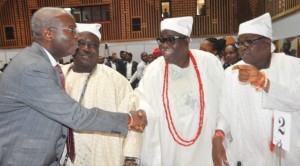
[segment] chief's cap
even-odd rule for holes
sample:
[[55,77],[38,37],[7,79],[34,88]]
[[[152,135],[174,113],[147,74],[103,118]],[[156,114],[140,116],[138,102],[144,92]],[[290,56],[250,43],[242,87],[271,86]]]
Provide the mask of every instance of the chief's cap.
[[272,39],[272,26],[271,17],[269,13],[265,13],[264,15],[258,17],[240,24],[239,26],[239,30],[238,35],[247,34],[256,34],[267,37],[267,38]]
[[160,55],[161,57],[161,53],[160,48],[155,48],[152,53],[155,58],[159,57]]
[[77,27],[77,30],[80,32],[90,32],[96,35],[99,39],[100,42],[101,39],[101,35],[99,29],[101,28],[101,24],[96,23],[94,24],[90,24],[76,23]]
[[189,16],[185,16],[187,17],[179,17],[171,18],[167,18],[162,21],[161,20],[161,25],[160,29],[161,31],[166,30],[171,30],[177,32],[186,36],[190,37],[192,30],[193,21],[193,17]]

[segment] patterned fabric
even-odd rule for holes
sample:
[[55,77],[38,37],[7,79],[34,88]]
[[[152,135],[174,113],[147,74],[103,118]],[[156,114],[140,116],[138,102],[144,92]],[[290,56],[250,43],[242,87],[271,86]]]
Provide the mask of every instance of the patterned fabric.
[[[69,158],[70,158],[73,163],[75,159],[75,151],[74,136],[73,132],[71,128],[69,128],[68,133],[67,142],[66,147],[67,145],[67,154]],[[61,83],[62,88],[65,90],[65,78],[61,68],[59,64],[58,63],[55,67],[56,70],[58,71]]]
[[[117,134],[107,134],[96,132],[85,132],[75,131],[74,135],[76,147],[76,158],[73,164],[69,161],[68,161],[67,165],[72,166],[74,165],[79,166],[121,166],[124,162],[124,156],[139,158],[140,154],[141,139],[141,135],[138,133],[130,131],[125,138]],[[97,107],[103,109],[113,112],[127,112],[130,110],[134,110],[135,104],[129,101],[135,99],[131,97],[132,89],[128,81],[124,77],[114,70],[104,65],[98,65],[88,84],[82,103],[87,108]],[[66,75],[66,92],[73,98],[78,101],[82,90],[89,73],[76,73],[71,70],[68,72],[72,64],[63,66],[63,70]]]

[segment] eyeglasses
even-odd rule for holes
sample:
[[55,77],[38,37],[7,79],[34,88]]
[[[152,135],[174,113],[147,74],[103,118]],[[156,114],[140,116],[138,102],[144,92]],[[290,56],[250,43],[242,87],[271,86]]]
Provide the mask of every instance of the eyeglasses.
[[54,27],[50,27],[47,29],[52,29],[52,28],[65,30],[73,34],[74,34],[74,35],[79,33],[76,27],[74,28],[66,28]]
[[175,42],[179,39],[184,39],[188,37],[185,36],[181,37],[175,36],[170,36],[166,38],[158,37],[160,38],[156,38],[157,43],[160,45],[166,42],[171,45],[175,44]]
[[264,38],[266,37],[259,37],[259,38],[251,40],[247,40],[243,42],[236,42],[235,45],[238,49],[239,48],[242,46],[248,47],[252,46],[253,42],[259,40],[263,39]]
[[79,40],[78,42],[78,46],[81,48],[85,46],[87,46],[89,48],[94,48],[92,49],[98,48],[100,43],[92,42],[88,42],[83,40]]

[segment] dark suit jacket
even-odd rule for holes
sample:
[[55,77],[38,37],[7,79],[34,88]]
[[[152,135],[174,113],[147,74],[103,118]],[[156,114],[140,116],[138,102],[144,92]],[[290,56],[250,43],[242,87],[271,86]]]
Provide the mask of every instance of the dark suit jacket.
[[[116,59],[115,63],[116,67],[116,70],[125,77],[126,77],[126,68],[124,64],[123,60],[120,59]],[[109,61],[105,63],[107,66],[112,67],[111,61]]]
[[68,129],[66,126],[79,131],[95,131],[116,134],[127,135],[127,129],[128,115],[124,113],[116,113],[108,112],[95,108],[87,109],[71,98],[67,95],[60,85],[59,75],[51,64],[50,61],[42,47],[37,43],[33,43],[31,47],[27,47],[14,58],[0,79],[0,165],[8,165],[49,166],[54,166],[61,157],[65,142]]
[[[132,61],[132,70],[131,68],[132,72],[132,75],[136,72],[138,63],[136,61]],[[127,61],[123,64],[125,64],[125,75],[126,77],[127,69]]]

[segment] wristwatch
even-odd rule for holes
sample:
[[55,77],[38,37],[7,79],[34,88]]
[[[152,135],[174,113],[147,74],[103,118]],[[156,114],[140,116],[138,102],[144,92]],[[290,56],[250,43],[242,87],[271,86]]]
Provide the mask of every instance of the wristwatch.
[[138,158],[132,157],[125,157],[125,161],[123,166],[138,166],[140,164],[140,160]]

